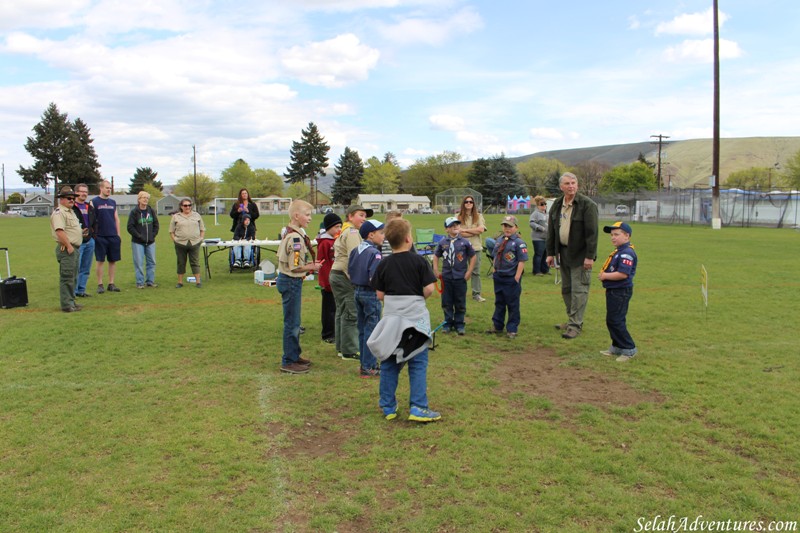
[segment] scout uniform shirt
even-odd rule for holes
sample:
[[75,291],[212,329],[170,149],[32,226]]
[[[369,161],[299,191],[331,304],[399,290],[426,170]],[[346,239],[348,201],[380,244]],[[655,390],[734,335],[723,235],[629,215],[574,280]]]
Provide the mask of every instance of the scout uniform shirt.
[[73,247],[78,248],[81,246],[83,239],[83,232],[79,221],[71,207],[58,206],[53,212],[51,216],[51,234],[56,242],[60,242],[56,234],[57,229],[64,230],[69,241]]
[[359,230],[354,227],[348,221],[343,228],[342,232],[335,241],[333,247],[335,255],[334,262],[332,266],[332,270],[348,273],[348,267],[349,255],[353,250],[357,248],[362,241]]
[[516,233],[508,237],[501,237],[495,246],[496,253],[494,261],[495,273],[494,275],[498,277],[515,277],[519,261],[528,261],[527,245]]
[[629,242],[623,244],[614,250],[609,256],[603,266],[602,272],[621,272],[627,274],[628,277],[622,280],[604,280],[602,284],[604,288],[609,289],[632,287],[638,261],[638,258],[633,246]]
[[278,256],[279,263],[278,268],[278,272],[290,277],[301,278],[306,276],[307,272],[303,271],[297,272],[291,270],[303,266],[314,260],[306,243],[306,238],[304,230],[288,224],[286,234],[279,245]]
[[459,235],[454,238],[447,236],[440,240],[434,253],[438,257],[443,259],[441,271],[444,280],[464,279],[471,259],[476,254],[470,241]]

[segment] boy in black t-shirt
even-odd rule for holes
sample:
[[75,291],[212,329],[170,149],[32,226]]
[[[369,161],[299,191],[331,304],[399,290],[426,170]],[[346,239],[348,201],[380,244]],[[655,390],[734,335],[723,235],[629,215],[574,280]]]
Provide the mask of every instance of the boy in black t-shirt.
[[380,406],[386,419],[391,420],[397,417],[396,391],[400,372],[407,361],[410,384],[410,401],[409,421],[428,422],[439,420],[442,415],[428,408],[427,385],[428,347],[430,343],[430,317],[424,300],[434,293],[436,280],[428,262],[413,251],[413,242],[410,223],[404,219],[394,219],[386,225],[385,236],[392,248],[393,253],[379,263],[376,272],[371,281],[379,299],[384,301],[384,315],[369,338],[368,344],[372,352],[381,362],[380,385]]

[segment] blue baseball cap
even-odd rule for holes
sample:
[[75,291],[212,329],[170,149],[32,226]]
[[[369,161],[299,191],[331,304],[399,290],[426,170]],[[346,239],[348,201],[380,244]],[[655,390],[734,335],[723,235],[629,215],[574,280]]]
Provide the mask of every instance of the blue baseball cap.
[[359,233],[362,239],[366,239],[370,233],[381,229],[385,226],[383,223],[377,220],[373,219],[367,219],[362,225],[359,230]]
[[632,230],[629,224],[621,221],[618,221],[610,226],[604,226],[603,230],[606,233],[610,233],[614,229],[620,229],[629,235],[632,235]]

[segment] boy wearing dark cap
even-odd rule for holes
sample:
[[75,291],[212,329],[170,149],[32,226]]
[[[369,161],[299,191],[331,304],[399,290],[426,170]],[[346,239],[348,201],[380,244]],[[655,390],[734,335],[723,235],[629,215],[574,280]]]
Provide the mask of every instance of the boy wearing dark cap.
[[[476,261],[476,254],[470,241],[460,236],[460,220],[455,217],[448,217],[444,224],[448,235],[440,240],[434,252],[433,263],[433,271],[435,276],[442,279],[443,286],[442,293],[442,306],[445,322],[442,328],[443,332],[455,331],[460,335],[465,335],[465,323],[467,282],[471,277]],[[440,275],[440,260],[442,265]]]
[[321,334],[323,342],[330,344],[335,343],[335,323],[336,305],[330,282],[330,274],[334,259],[333,243],[342,231],[342,220],[336,213],[329,213],[323,219],[323,231],[317,238],[317,257],[321,264],[318,279],[322,294],[321,321],[322,330]]
[[[492,318],[493,328],[485,332],[491,334],[502,334],[505,322],[506,335],[509,339],[516,338],[521,318],[520,313],[521,282],[525,263],[528,259],[527,244],[518,236],[518,226],[516,216],[504,216],[502,222],[503,234],[497,241],[493,250],[495,308]],[[506,310],[508,314],[508,318],[506,323]]]
[[376,291],[370,285],[371,280],[382,257],[380,248],[384,240],[384,224],[377,220],[369,219],[364,221],[358,231],[363,241],[350,253],[348,267],[350,279],[354,286],[354,294],[357,317],[358,339],[361,365],[360,374],[361,378],[378,377],[380,373],[377,360],[367,345],[367,341],[381,317],[381,304],[377,297]]
[[627,328],[626,319],[629,303],[633,293],[633,279],[635,275],[638,259],[630,240],[632,232],[631,226],[624,222],[618,221],[612,225],[603,227],[604,232],[611,234],[611,242],[616,248],[607,258],[599,275],[600,280],[606,290],[606,323],[611,339],[611,345],[608,350],[602,351],[603,355],[617,356],[616,362],[626,362],[636,355],[637,351],[635,344]]

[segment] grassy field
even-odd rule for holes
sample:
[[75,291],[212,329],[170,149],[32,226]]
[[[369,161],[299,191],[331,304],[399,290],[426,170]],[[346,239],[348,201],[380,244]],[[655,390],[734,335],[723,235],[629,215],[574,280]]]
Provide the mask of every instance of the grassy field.
[[[552,325],[563,320],[563,303],[552,277],[524,277],[521,336],[514,340],[484,336],[493,304],[468,302],[466,337],[437,336],[438,346],[431,354],[428,385],[431,407],[442,412],[443,421],[422,427],[406,421],[408,389],[405,372],[398,395],[402,417],[387,423],[377,408],[377,381],[358,379],[358,363],[340,360],[320,339],[318,290],[308,281],[303,294],[304,356],[315,360],[312,372],[304,377],[280,374],[282,315],[276,289],[253,285],[252,275],[227,272],[224,254],[212,256],[213,277],[200,288],[175,289],[175,254],[165,230],[158,238],[157,289],[135,290],[127,235],[117,281],[123,292],[86,298],[83,313],[59,312],[56,265],[47,219],[0,219],[0,246],[10,247],[13,273],[27,278],[30,306],[0,312],[0,530],[5,531],[517,531],[632,531],[657,515],[720,520],[797,520],[800,507],[800,404],[798,400],[798,231],[634,225],[633,241],[641,260],[628,322],[641,354],[625,365],[597,353],[608,346],[602,289],[595,279],[582,336],[572,342],[561,339]],[[700,264],[709,271],[710,307],[704,310],[700,290]],[[259,236],[275,235],[285,219],[261,217]],[[415,227],[441,227],[441,216],[410,216]],[[209,217],[207,237],[229,237],[227,222],[215,227]],[[437,296],[428,301],[434,322],[442,316]],[[603,258],[611,246],[603,233],[599,253]],[[499,216],[488,216],[489,224],[499,231]],[[492,281],[484,280],[489,299]]]

